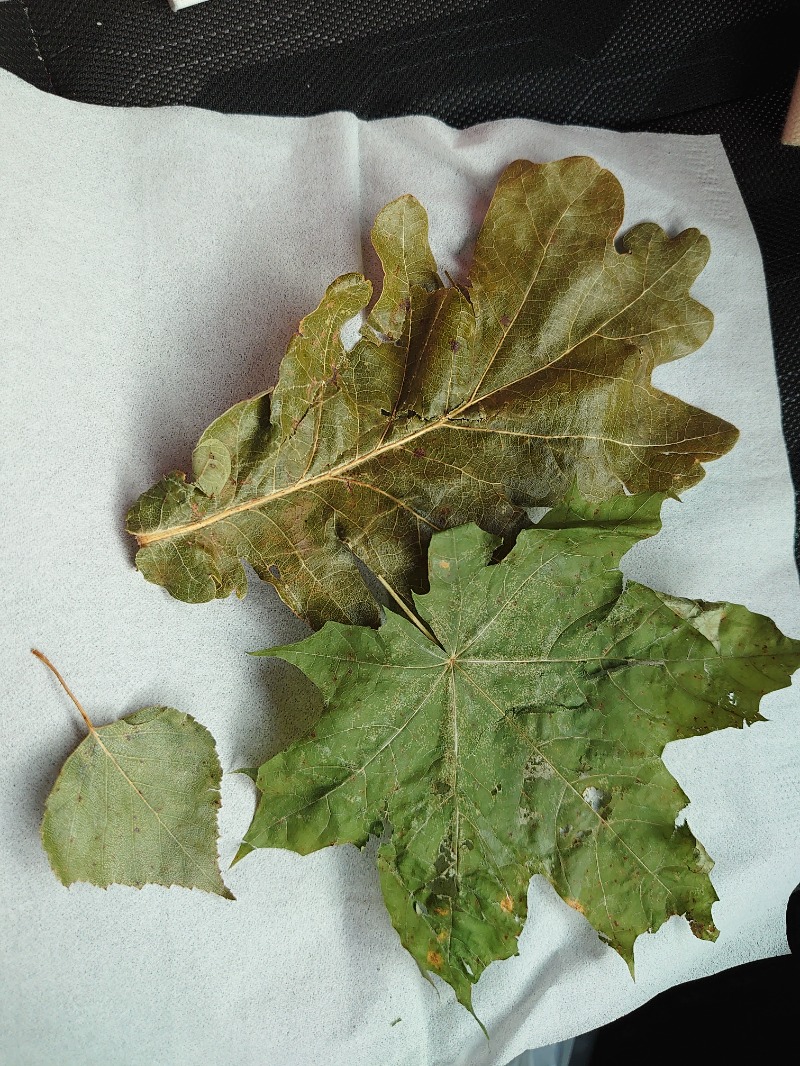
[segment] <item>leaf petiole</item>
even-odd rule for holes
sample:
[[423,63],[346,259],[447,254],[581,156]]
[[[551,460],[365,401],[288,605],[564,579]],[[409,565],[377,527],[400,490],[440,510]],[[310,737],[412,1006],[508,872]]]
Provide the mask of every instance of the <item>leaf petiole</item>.
[[392,586],[380,574],[375,574],[376,578],[387,591],[401,609],[403,613],[413,625],[417,628],[430,640],[443,650],[443,646],[435,635],[409,607]]
[[36,649],[31,649],[32,654],[45,664],[53,673],[78,710],[85,722],[89,730],[92,734],[96,734],[97,730],[86,712],[65,681],[62,675],[54,665],[43,653]]

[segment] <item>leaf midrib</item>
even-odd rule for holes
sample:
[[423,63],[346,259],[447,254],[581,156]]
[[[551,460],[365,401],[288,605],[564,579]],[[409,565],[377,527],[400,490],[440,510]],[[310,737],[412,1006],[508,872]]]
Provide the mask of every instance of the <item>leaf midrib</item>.
[[135,783],[125,772],[115,758],[113,754],[105,744],[99,734],[100,730],[96,729],[92,738],[104,752],[110,762],[148,809],[156,821],[164,830],[199,873],[207,883],[213,885],[213,891],[216,892],[218,887],[213,879],[209,877],[207,873],[203,867],[174,834],[155,810]]
[[[487,400],[493,393],[489,393],[476,399],[467,401],[441,418],[426,424],[413,432],[399,439],[378,447],[339,466],[332,467],[312,477],[298,480],[291,484],[262,495],[222,509],[201,519],[178,526],[135,534],[140,547],[189,534],[228,519],[237,514],[258,509],[277,500],[328,482],[346,480],[347,473],[375,460],[386,453],[407,447],[410,443],[429,433],[442,429],[469,429],[473,427],[454,423],[455,419],[472,407]],[[561,439],[589,439],[630,446],[630,443],[603,436],[594,437],[566,433],[549,435],[525,434],[536,439],[552,440]],[[551,362],[527,377],[532,377],[549,369],[568,355],[567,350]],[[501,386],[496,391],[502,391],[524,379]],[[381,491],[369,483],[363,483],[364,487]],[[485,432],[494,432],[484,427],[475,427]]]
[[[272,502],[331,480],[341,480],[343,475],[394,450],[405,448],[408,444],[430,432],[445,428],[466,428],[454,426],[454,421],[472,407],[485,402],[494,395],[549,370],[601,331],[639,300],[678,265],[683,261],[690,249],[686,249],[680,257],[649,283],[621,310],[617,309],[589,333],[577,340],[549,362],[528,374],[505,383],[484,394],[477,394],[504,341],[526,304],[526,299],[522,300],[519,308],[511,320],[471,396],[457,407],[400,439],[386,443],[339,466],[332,467],[315,476],[299,479],[290,485],[225,508],[196,521],[173,527],[135,534],[141,548],[158,542],[184,536],[228,519],[234,515],[261,508]],[[572,439],[573,434],[555,434],[551,436],[542,435],[541,439]],[[595,439],[614,443],[614,439],[600,436]],[[312,448],[309,466],[317,450]],[[631,338],[618,337],[621,343]]]

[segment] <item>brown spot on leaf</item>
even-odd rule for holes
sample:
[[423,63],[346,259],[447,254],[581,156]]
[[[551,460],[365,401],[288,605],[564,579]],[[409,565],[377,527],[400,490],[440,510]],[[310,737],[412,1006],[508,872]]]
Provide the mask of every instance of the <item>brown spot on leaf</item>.
[[513,912],[514,908],[514,902],[510,895],[506,893],[506,895],[500,902],[500,906],[503,911],[509,914]]
[[695,919],[691,919],[689,923],[692,931],[695,936],[701,939],[715,939],[719,932],[713,922],[709,923],[705,923]]
[[434,907],[433,910],[434,913],[441,916],[448,916],[450,912],[449,908],[440,906],[438,907]]
[[413,454],[415,458],[423,458],[427,455],[424,449],[420,447],[414,449]]
[[585,909],[583,905],[576,899],[569,898],[565,900],[566,904],[580,913],[585,915]]
[[443,964],[443,956],[437,951],[430,949],[427,954],[427,961],[429,965],[435,969],[440,969]]

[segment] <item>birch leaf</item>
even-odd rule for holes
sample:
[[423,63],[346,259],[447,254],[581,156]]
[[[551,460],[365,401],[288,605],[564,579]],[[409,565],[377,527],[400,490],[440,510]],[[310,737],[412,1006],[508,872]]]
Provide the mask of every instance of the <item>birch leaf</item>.
[[470,1008],[472,986],[488,963],[516,953],[531,875],[542,875],[632,966],[634,941],[641,932],[657,930],[671,915],[685,915],[698,938],[713,939],[711,862],[687,824],[675,824],[688,799],[661,760],[666,743],[758,720],[761,695],[787,685],[800,660],[800,641],[784,637],[769,619],[736,605],[676,599],[622,578],[618,560],[636,541],[658,531],[661,495],[647,494],[592,504],[573,493],[566,504],[551,511],[537,527],[520,533],[514,549],[499,563],[490,562],[499,539],[471,524],[436,534],[429,545],[429,593],[414,598],[419,617],[389,614],[379,630],[330,623],[302,642],[264,652],[296,665],[320,688],[327,706],[313,733],[263,765],[257,775],[260,802],[238,856],[260,847],[282,847],[306,854],[335,843],[365,844],[370,834],[390,834],[377,853],[383,894],[400,939],[424,971],[439,974]]
[[64,885],[83,881],[104,888],[117,883],[139,888],[148,883],[196,888],[234,899],[221,878],[217,855],[217,816],[220,803],[219,787],[222,773],[211,733],[191,716],[169,707],[147,707],[105,726],[95,727],[51,663],[40,652],[34,652],[56,675],[82,714],[90,733],[66,761],[47,800],[41,832],[43,843],[54,873]]
[[543,164],[515,161],[503,172],[479,234],[469,284],[444,287],[428,243],[428,217],[417,200],[407,195],[385,206],[376,219],[371,238],[384,267],[384,284],[352,350],[344,350],[340,330],[371,302],[371,285],[358,273],[333,281],[317,309],[303,319],[286,352],[274,390],[237,404],[206,429],[193,455],[193,482],[174,472],[143,495],[128,515],[128,530],[138,538],[137,566],[144,576],[188,603],[246,593],[245,562],[275,587],[290,608],[316,628],[327,620],[375,625],[379,618],[354,557],[405,595],[422,584],[427,543],[434,532],[473,521],[504,537],[530,524],[525,508],[559,502],[574,481],[591,500],[654,489],[675,495],[703,477],[702,464],[728,451],[738,435],[731,425],[653,387],[653,366],[697,350],[712,330],[712,314],[688,294],[709,253],[709,241],[694,228],[670,237],[654,222],[637,225],[614,247],[623,214],[623,192],[616,178],[590,158],[578,157]]

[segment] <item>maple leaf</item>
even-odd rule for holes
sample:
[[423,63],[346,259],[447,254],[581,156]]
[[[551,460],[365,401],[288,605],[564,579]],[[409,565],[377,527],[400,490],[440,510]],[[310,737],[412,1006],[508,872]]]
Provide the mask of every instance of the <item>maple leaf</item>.
[[109,724],[96,728],[51,662],[39,652],[34,652],[54,673],[77,706],[90,732],[65,762],[46,802],[41,835],[52,869],[64,886],[83,881],[103,888],[116,883],[140,888],[147,883],[193,887],[234,899],[221,878],[217,855],[217,824],[221,771],[212,734],[191,716],[169,707],[147,707]]
[[260,801],[237,857],[259,847],[283,847],[305,854],[335,843],[365,844],[370,834],[389,834],[377,853],[383,896],[402,942],[425,971],[439,974],[471,1010],[471,988],[489,962],[516,954],[531,875],[542,874],[632,966],[634,940],[643,931],[655,931],[671,915],[686,915],[696,936],[713,940],[711,863],[687,825],[675,821],[688,799],[661,760],[666,743],[758,720],[761,695],[785,686],[800,661],[800,641],[784,637],[770,620],[736,605],[677,599],[622,578],[618,560],[637,540],[657,533],[662,494],[646,494],[590,504],[576,493],[519,538],[507,558],[491,563],[499,539],[471,524],[433,536],[429,554],[430,592],[413,598],[419,617],[390,613],[378,631],[331,622],[303,642],[265,651],[299,667],[323,692],[326,708],[313,734],[264,764],[256,775]]
[[557,503],[576,479],[584,496],[601,500],[624,490],[679,492],[702,478],[701,464],[729,450],[738,435],[731,425],[651,386],[652,368],[697,349],[712,331],[712,314],[687,294],[709,255],[708,239],[692,228],[671,238],[655,223],[638,224],[614,247],[623,214],[623,192],[616,178],[590,158],[578,157],[542,164],[516,161],[502,173],[477,241],[469,286],[442,286],[428,242],[426,212],[414,197],[403,196],[380,211],[371,236],[385,273],[382,291],[350,352],[342,344],[341,328],[368,306],[372,285],[357,273],[334,280],[317,309],[303,319],[286,352],[274,390],[235,405],[204,432],[193,454],[194,483],[172,473],[142,496],[128,516],[128,530],[138,538],[137,566],[144,576],[184,601],[199,602],[247,591],[243,560],[275,587],[290,608],[316,628],[327,619],[377,625],[378,614],[354,557],[405,595],[421,585],[427,544],[433,532],[472,521],[505,537],[530,524],[525,508]]

